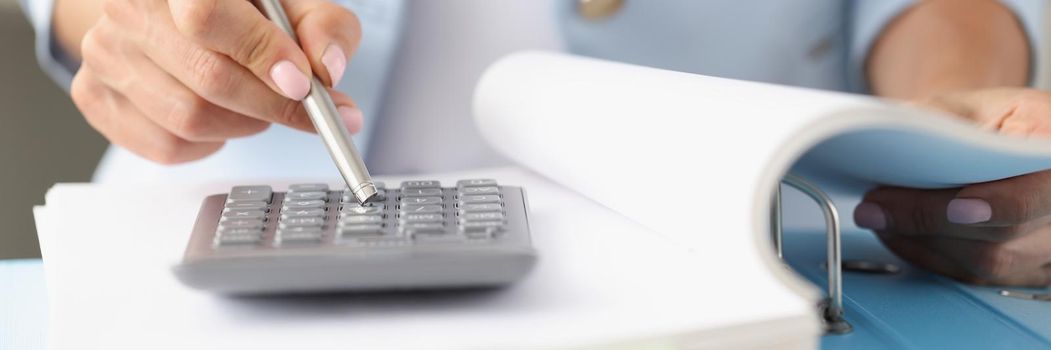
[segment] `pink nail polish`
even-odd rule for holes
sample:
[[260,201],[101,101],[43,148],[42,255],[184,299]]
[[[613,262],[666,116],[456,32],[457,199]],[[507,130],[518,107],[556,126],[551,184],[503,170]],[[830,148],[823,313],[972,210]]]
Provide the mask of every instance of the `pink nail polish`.
[[883,230],[887,228],[887,220],[885,212],[879,205],[868,202],[862,202],[855,208],[854,215],[854,220],[857,226],[864,228],[875,230]]
[[363,128],[363,114],[360,109],[351,107],[342,106],[337,108],[347,128],[352,134],[357,133]]
[[283,60],[275,64],[272,68],[270,73],[273,81],[285,96],[291,99],[299,101],[306,97],[310,89],[310,82],[306,75],[299,70],[293,63],[287,60]]
[[946,215],[948,221],[957,224],[972,224],[985,222],[990,220],[992,215],[991,206],[987,201],[980,199],[957,198],[950,201],[947,206]]
[[344,74],[347,63],[347,59],[343,50],[337,45],[333,44],[328,47],[323,54],[321,61],[326,67],[330,75],[331,82],[333,87],[337,85],[341,80]]

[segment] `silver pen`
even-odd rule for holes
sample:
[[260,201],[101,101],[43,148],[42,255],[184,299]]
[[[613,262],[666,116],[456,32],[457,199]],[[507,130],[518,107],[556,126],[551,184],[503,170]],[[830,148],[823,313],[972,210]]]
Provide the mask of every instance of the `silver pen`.
[[[316,76],[312,76],[310,92],[302,102],[311,120],[334,162],[350,189],[354,194],[359,203],[363,204],[367,202],[377,194],[377,190],[364,163],[349,134],[327,90]],[[289,35],[298,43],[297,37],[279,0],[257,0],[256,3],[268,18]]]

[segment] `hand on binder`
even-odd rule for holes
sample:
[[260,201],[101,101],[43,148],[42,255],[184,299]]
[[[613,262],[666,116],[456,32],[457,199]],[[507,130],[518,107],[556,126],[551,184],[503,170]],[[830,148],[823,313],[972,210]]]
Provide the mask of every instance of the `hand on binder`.
[[1051,137],[1051,93],[1029,88],[989,88],[985,89],[958,91],[938,94],[915,101],[914,104],[922,108],[928,108],[950,113],[959,116],[972,122],[984,129],[997,132],[1001,134],[1023,137]]
[[1051,283],[1051,254],[1051,180],[1051,170],[997,181],[977,184],[961,188],[930,190],[884,187],[869,192],[855,210],[854,219],[859,226],[874,230],[885,244],[903,258],[929,269],[967,282],[985,284],[1045,286]]

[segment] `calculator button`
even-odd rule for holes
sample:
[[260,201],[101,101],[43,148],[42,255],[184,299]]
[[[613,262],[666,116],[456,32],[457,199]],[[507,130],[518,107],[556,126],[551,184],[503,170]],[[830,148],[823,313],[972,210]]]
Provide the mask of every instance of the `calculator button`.
[[339,227],[337,231],[340,236],[351,236],[374,235],[383,235],[383,226],[376,224],[355,224],[353,225],[347,225]]
[[440,213],[430,213],[428,214],[404,214],[400,216],[400,220],[403,224],[408,223],[415,223],[438,222],[443,222],[445,217]]
[[320,217],[291,217],[293,218],[284,219],[280,220],[279,227],[283,229],[285,228],[298,227],[321,227],[324,223],[324,219]]
[[460,197],[459,203],[461,206],[469,204],[486,203],[499,203],[501,200],[499,195],[464,195]]
[[286,209],[281,212],[281,219],[283,220],[287,218],[300,217],[323,217],[325,214],[325,210],[321,208],[299,208],[297,209]]
[[383,213],[383,207],[362,207],[344,206],[340,211],[340,215],[378,215]]
[[268,208],[268,204],[263,201],[242,201],[244,202],[226,203],[225,206],[226,210],[235,209],[254,209],[266,211]]
[[241,228],[253,228],[262,229],[264,226],[264,221],[260,219],[228,219],[226,220],[221,220],[219,226],[220,230],[228,229]]
[[298,209],[299,208],[322,208],[325,206],[325,202],[321,200],[303,200],[299,201],[292,201],[284,203],[284,208]]
[[308,192],[326,192],[329,190],[329,186],[327,184],[319,183],[312,184],[294,184],[289,186],[289,191],[287,191],[291,193]]
[[469,222],[486,221],[493,221],[502,222],[504,221],[504,217],[503,213],[499,212],[475,212],[473,213],[468,213],[461,215],[459,219],[461,224]]
[[494,186],[484,186],[482,187],[463,187],[458,190],[459,193],[465,195],[499,195],[499,188]]
[[261,201],[269,203],[272,195],[272,190],[270,186],[237,186],[232,188],[227,200],[230,203],[234,203],[248,201]]
[[420,197],[437,196],[441,196],[442,192],[441,188],[409,188],[401,191],[402,197]]
[[354,215],[352,216],[344,216],[339,219],[339,225],[362,224],[383,224],[383,217],[380,215]]
[[443,223],[408,223],[400,225],[400,231],[405,234],[409,235],[426,234],[445,234],[445,228]]
[[287,202],[295,201],[310,200],[320,200],[324,201],[327,197],[327,192],[296,192],[292,193],[287,193],[284,200]]
[[470,222],[465,222],[460,224],[459,227],[460,232],[476,238],[479,235],[484,235],[488,236],[502,231],[503,223],[498,221],[472,221]]
[[229,228],[219,229],[217,233],[221,236],[224,235],[256,235],[261,236],[263,232],[262,227],[257,228]]
[[222,214],[223,218],[230,219],[263,219],[266,214],[264,211],[255,209],[226,209]]
[[464,179],[466,180],[461,180],[457,182],[457,187],[461,190],[466,187],[489,186],[497,186],[497,181],[490,179]]
[[412,181],[405,181],[401,183],[401,188],[403,191],[407,189],[430,188],[440,188],[440,182],[432,180],[416,180]]
[[435,204],[439,205],[443,202],[441,197],[403,197],[400,201],[402,205],[422,205]]
[[322,238],[322,232],[320,228],[310,227],[296,227],[279,231],[275,239],[275,244],[309,243],[319,243]]
[[442,212],[442,205],[402,205],[400,210],[402,214],[415,213],[419,214],[428,213],[438,213]]
[[258,244],[262,239],[261,235],[253,235],[249,234],[247,235],[223,235],[216,237],[214,243],[218,246],[222,247],[251,245]]
[[460,205],[458,213],[460,215],[464,215],[468,213],[487,212],[502,212],[503,208],[502,204],[498,203],[479,203],[475,204],[466,204]]
[[385,209],[385,204],[376,202],[371,202],[362,204],[355,202],[348,203],[342,203],[342,208],[352,208],[369,207],[373,207],[378,208],[381,210]]

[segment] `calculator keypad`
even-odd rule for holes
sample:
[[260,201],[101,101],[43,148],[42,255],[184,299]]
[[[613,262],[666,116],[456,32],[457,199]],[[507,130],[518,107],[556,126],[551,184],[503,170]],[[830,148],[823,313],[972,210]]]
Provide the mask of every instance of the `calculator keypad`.
[[266,214],[268,206],[272,199],[273,191],[269,186],[238,186],[231,189],[220,218],[215,238],[215,246],[234,246],[255,245],[262,242],[264,230],[267,220]]
[[268,186],[239,186],[231,189],[219,219],[213,244],[217,248],[255,246],[281,247],[326,244],[346,245],[400,245],[418,243],[479,243],[492,239],[506,230],[508,219],[501,187],[493,179],[470,179],[457,182],[456,187],[442,188],[440,182],[431,180],[403,181],[398,188],[388,189],[381,183],[376,183],[378,194],[375,200],[363,205],[358,203],[353,194],[345,188],[334,191],[325,184],[296,184],[289,186],[288,192],[275,192]]

